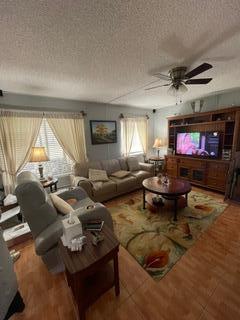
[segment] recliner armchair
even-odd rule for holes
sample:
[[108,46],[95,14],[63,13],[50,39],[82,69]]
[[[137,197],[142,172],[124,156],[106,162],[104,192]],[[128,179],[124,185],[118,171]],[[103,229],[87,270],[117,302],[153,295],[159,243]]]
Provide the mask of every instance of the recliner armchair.
[[[15,193],[23,215],[30,228],[34,241],[36,254],[40,256],[47,267],[52,273],[57,273],[63,271],[64,269],[58,250],[58,243],[59,239],[62,235],[62,224],[61,220],[67,216],[59,214],[55,208],[48,194],[45,190],[36,176],[30,172],[26,171],[19,174],[17,178],[17,186],[15,190]],[[95,203],[95,207],[93,209],[86,211],[85,206],[89,204],[94,204],[94,202],[88,197],[86,192],[80,187],[70,190],[57,195],[64,200],[74,198],[78,201],[73,206],[77,215],[82,222],[92,219],[102,219],[113,231],[113,225],[111,216],[106,207],[99,203]]]

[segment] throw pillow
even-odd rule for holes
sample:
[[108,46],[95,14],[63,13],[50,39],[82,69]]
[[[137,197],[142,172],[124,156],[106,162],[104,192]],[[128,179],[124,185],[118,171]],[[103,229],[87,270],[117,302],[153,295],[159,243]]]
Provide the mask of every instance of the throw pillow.
[[123,178],[129,175],[131,173],[129,171],[121,170],[116,172],[115,172],[111,174],[111,176],[122,179]]
[[50,197],[54,206],[57,210],[58,211],[63,214],[68,214],[73,211],[74,211],[72,207],[67,202],[62,199],[57,195],[51,192]]
[[93,181],[93,182],[97,181],[106,182],[104,181],[109,181],[109,179],[105,170],[89,169],[89,180]]
[[135,171],[140,170],[140,166],[139,163],[138,158],[134,157],[131,157],[127,158],[127,160],[128,166],[130,171]]

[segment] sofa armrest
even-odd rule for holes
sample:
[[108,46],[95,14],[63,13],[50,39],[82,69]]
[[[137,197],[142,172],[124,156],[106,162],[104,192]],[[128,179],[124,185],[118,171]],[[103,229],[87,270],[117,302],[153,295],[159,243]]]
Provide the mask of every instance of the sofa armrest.
[[81,181],[78,183],[78,187],[79,186],[86,191],[87,195],[91,198],[93,197],[93,191],[92,193],[93,187],[90,181],[84,180],[86,181]]
[[95,207],[92,209],[86,211],[85,209],[80,208],[75,210],[74,212],[78,217],[82,223],[85,223],[89,221],[90,220],[103,220],[110,229],[113,230],[113,223],[111,215],[106,207],[100,203],[95,203]]
[[35,248],[37,255],[43,255],[50,249],[55,246],[58,242],[63,233],[62,224],[62,223],[60,219],[55,221],[55,222],[51,224],[38,235],[35,239]]
[[145,163],[139,163],[141,171],[142,170],[147,171],[151,173],[153,176],[154,174],[154,166],[153,164]]
[[85,190],[88,196],[92,197],[93,195],[92,191],[93,187],[92,184],[89,179],[83,177],[77,176],[75,176],[71,175],[71,184],[73,187],[77,187],[78,186]]

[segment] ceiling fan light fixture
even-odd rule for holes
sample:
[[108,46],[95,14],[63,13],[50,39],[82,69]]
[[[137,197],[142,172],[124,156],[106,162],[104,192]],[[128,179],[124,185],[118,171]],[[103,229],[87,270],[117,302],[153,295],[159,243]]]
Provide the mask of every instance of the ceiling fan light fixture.
[[168,92],[170,95],[177,96],[179,94],[183,94],[187,92],[188,90],[186,86],[182,83],[181,82],[178,86],[173,84],[169,87]]
[[179,86],[178,91],[182,94],[186,93],[188,90],[188,89],[185,84],[181,83]]

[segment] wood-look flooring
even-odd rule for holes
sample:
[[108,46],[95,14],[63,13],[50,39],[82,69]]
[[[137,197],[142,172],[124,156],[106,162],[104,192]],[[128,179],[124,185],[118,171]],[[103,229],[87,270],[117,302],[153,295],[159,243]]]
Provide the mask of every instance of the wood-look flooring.
[[[217,220],[213,223],[192,248],[182,257],[168,274],[159,282],[154,281],[138,264],[124,248],[120,247],[119,261],[121,288],[121,295],[116,299],[113,289],[102,296],[87,312],[87,320],[104,320],[108,319],[121,320],[129,319],[135,320],[240,320],[240,206],[231,204]],[[15,264],[20,290],[26,304],[25,310],[22,314],[14,315],[11,320],[27,319],[42,320],[69,320],[76,319],[76,314],[69,289],[62,274],[54,276],[49,273],[40,259],[35,253],[33,243],[29,241],[20,247],[21,257]],[[223,196],[194,188],[199,191],[211,194],[223,200]]]

